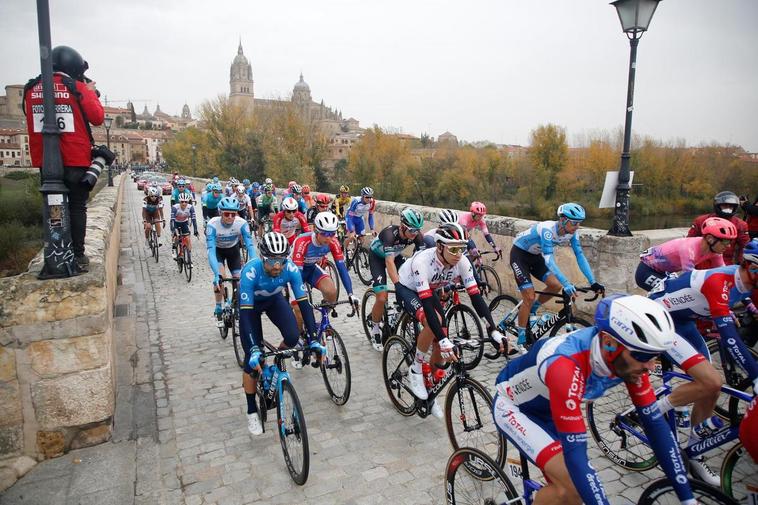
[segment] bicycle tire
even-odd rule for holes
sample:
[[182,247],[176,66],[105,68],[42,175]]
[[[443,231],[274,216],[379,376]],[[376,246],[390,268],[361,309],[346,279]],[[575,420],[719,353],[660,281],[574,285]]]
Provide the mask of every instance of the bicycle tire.
[[256,395],[258,406],[258,416],[265,434],[265,424],[267,419],[267,415],[268,407],[262,387],[262,383],[263,381],[259,379],[256,386]]
[[446,320],[449,334],[451,338],[456,337],[468,340],[479,340],[480,344],[475,351],[461,350],[461,354],[459,357],[464,364],[464,368],[469,371],[474,369],[481,361],[484,351],[484,332],[480,321],[475,311],[466,305],[459,304],[451,307],[446,314]]
[[227,313],[226,301],[228,298],[228,290],[226,286],[224,286],[223,291],[223,302],[224,306],[222,310],[222,314],[221,319],[223,323],[219,329],[222,339],[227,339],[229,331],[229,327],[226,323],[228,318]]
[[[371,289],[367,289],[362,298],[360,311],[360,315],[365,336],[370,343],[372,342],[372,338],[368,322],[368,318],[371,313],[368,306],[369,299],[373,299],[375,304],[376,298],[376,293]],[[371,306],[373,309],[373,302]]]
[[752,489],[758,488],[758,476],[756,470],[756,466],[753,462],[751,457],[745,449],[742,443],[738,443],[729,450],[722,463],[720,475],[721,477],[721,489],[728,495],[741,503],[747,503],[747,499],[749,495],[748,486]]
[[192,265],[191,252],[188,248],[184,248],[183,253],[184,257],[183,259],[185,276],[188,283],[192,280]]
[[[740,422],[748,406],[748,403],[733,396],[729,396],[728,410],[727,412],[728,416],[727,419],[731,422],[736,424],[736,423]],[[753,386],[753,382],[749,378],[745,378],[742,382],[733,388],[746,392]],[[720,407],[717,406],[717,414]],[[755,391],[752,392],[755,396]],[[724,394],[719,395],[724,397]]]
[[446,492],[446,504],[451,505],[490,504],[510,503],[519,498],[517,491],[502,469],[485,454],[476,449],[467,447],[456,450],[450,457],[447,463],[445,472]]
[[[327,349],[327,353],[320,366],[323,378],[327,391],[335,405],[342,405],[346,404],[349,398],[351,390],[351,373],[349,360],[347,350],[341,337],[337,331],[330,326],[325,331],[323,343]],[[340,389],[338,378],[342,378],[344,382]]]
[[[280,399],[277,403],[277,418],[279,429],[279,437],[286,465],[292,479],[297,485],[304,485],[308,478],[309,472],[309,448],[306,424],[301,404],[294,387],[288,379],[283,379],[281,383]],[[294,450],[296,445],[300,446],[302,461],[293,458],[296,454],[290,448],[290,442]],[[291,402],[290,411],[286,411],[287,417],[283,418],[284,405],[289,404],[286,396],[290,397]]]
[[[648,505],[665,504],[669,503],[676,504],[680,503],[679,499],[676,495],[674,488],[668,478],[663,478],[652,482],[643,492],[638,501],[638,505]],[[737,501],[727,495],[718,489],[696,480],[690,480],[689,482],[695,498],[698,504],[703,505],[713,504],[728,505],[736,505]]]
[[372,284],[373,280],[370,270],[369,261],[369,252],[365,247],[361,246],[357,251],[353,262],[355,271],[361,281],[365,286],[369,286]]
[[382,356],[382,370],[385,387],[393,405],[402,416],[411,416],[417,411],[416,400],[410,390],[408,375],[414,358],[413,351],[402,337],[392,336],[386,342]]
[[[506,294],[495,297],[489,304],[489,309],[491,313],[493,321],[499,328],[502,332],[516,336],[518,334],[516,321],[517,313],[511,314],[519,302],[513,297]],[[510,313],[510,317],[506,318]]]
[[[461,380],[454,380],[447,394],[444,410],[446,427],[450,442],[454,450],[464,447],[473,447],[485,453],[502,468],[505,462],[507,445],[506,440],[499,431],[492,415],[493,398],[483,385],[469,376]],[[453,423],[457,420],[461,429],[456,429]]]
[[557,335],[562,329],[566,333],[582,328],[587,328],[593,325],[585,319],[578,317],[572,317],[572,322],[569,324],[566,319],[561,320],[551,329],[550,336],[553,337]]
[[183,265],[184,267],[183,260],[183,254],[184,250],[183,247],[180,251],[177,247],[177,252],[176,261],[178,269],[180,274],[183,272]]
[[501,281],[496,271],[492,266],[486,265],[481,265],[478,272],[479,280],[487,286],[479,289],[486,300],[492,299],[503,294]]
[[326,265],[327,265],[326,269],[335,286],[336,300],[339,300],[339,298],[341,287],[339,272],[334,262],[330,260],[327,260]]
[[239,329],[239,317],[238,312],[235,317],[235,311],[233,308],[232,315],[233,320],[232,331],[232,339],[235,355],[236,361],[238,365],[241,369],[244,368],[245,362],[245,355],[243,347],[241,343],[241,337]]
[[420,332],[420,326],[417,320],[405,312],[403,312],[400,317],[400,321],[398,324],[398,336],[402,336],[411,349],[415,349],[418,335]]

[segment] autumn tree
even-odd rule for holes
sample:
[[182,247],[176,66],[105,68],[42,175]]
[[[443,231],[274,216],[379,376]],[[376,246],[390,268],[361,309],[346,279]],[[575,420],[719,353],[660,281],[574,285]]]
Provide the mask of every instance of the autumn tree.
[[563,170],[567,163],[568,155],[568,146],[566,142],[565,128],[552,124],[540,126],[531,132],[530,139],[529,157],[536,173],[547,178],[542,197],[547,200],[552,199],[556,193],[559,173]]

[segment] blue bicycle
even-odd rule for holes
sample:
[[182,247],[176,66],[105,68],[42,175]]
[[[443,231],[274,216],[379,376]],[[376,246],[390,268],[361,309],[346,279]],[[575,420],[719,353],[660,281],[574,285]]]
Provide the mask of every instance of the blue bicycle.
[[[285,365],[285,359],[293,356],[296,351],[292,349],[276,349],[264,340],[263,345],[269,351],[262,353],[262,359],[273,357],[274,365],[263,364],[261,377],[257,384],[258,413],[264,432],[268,409],[276,408],[277,422],[279,437],[286,465],[291,477],[296,484],[303,485],[307,480],[309,472],[309,446],[305,419],[302,407]],[[253,371],[253,377],[257,379],[257,372]]]

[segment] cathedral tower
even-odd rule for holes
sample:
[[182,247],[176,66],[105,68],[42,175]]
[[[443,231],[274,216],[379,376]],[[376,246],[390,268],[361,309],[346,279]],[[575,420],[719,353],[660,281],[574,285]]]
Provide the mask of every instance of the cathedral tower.
[[232,104],[245,108],[252,113],[254,104],[254,98],[252,68],[248,60],[244,55],[242,46],[240,41],[237,54],[234,59],[230,69],[230,93],[229,97]]

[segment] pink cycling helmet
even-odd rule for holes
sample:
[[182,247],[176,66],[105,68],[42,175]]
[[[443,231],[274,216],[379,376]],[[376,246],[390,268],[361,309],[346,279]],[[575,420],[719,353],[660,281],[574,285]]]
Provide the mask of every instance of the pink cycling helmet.
[[486,206],[481,202],[475,201],[471,203],[470,210],[471,213],[481,215],[486,215],[487,211]]
[[729,220],[717,217],[711,217],[704,221],[701,229],[702,235],[711,235],[719,239],[727,239],[732,240],[736,238],[738,234],[736,226]]

